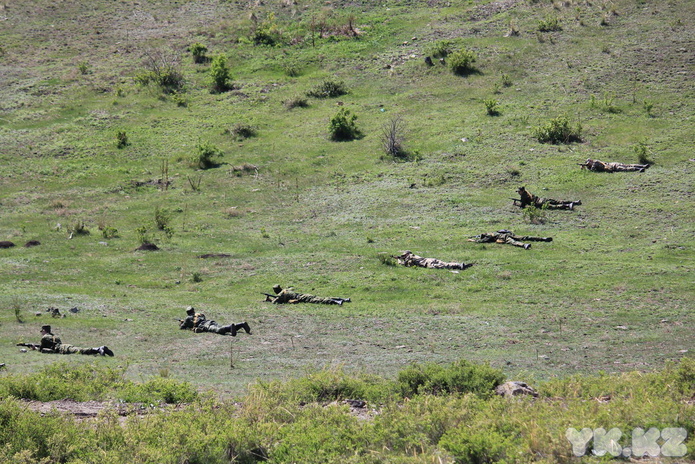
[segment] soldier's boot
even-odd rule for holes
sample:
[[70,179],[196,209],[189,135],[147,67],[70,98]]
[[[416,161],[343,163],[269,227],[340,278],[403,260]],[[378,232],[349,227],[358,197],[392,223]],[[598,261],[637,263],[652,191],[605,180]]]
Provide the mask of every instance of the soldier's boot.
[[237,330],[242,329],[248,334],[251,334],[251,330],[249,324],[246,322],[242,322],[244,323],[237,324]]
[[542,239],[542,241],[547,242],[552,242],[553,240],[553,238],[551,237],[546,237]]
[[523,248],[527,250],[531,248],[531,244],[525,244],[524,243]]
[[223,326],[222,329],[221,334],[226,334],[230,332],[231,336],[236,336],[237,332],[237,329],[236,324],[228,324],[230,325]]
[[86,355],[95,355],[100,354],[99,349],[100,348],[87,348],[82,351],[81,354]]
[[98,353],[99,354],[103,356],[107,355],[108,356],[113,357],[114,355],[113,351],[111,350],[106,346],[102,346],[98,348],[96,348],[96,349]]

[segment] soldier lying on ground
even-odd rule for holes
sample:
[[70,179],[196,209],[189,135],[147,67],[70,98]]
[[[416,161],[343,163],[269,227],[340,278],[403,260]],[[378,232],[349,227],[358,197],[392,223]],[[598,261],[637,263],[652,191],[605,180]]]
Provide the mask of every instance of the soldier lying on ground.
[[588,158],[586,162],[580,165],[584,169],[588,169],[597,172],[623,172],[632,171],[643,172],[651,165],[647,164],[626,164],[615,162],[604,162],[599,160],[595,160]]
[[186,311],[188,316],[183,320],[179,320],[181,330],[185,330],[189,329],[196,333],[205,332],[211,332],[222,335],[231,334],[231,336],[236,336],[237,332],[242,329],[248,334],[251,334],[250,326],[247,322],[228,324],[230,325],[221,326],[214,321],[206,319],[205,315],[201,313],[196,313],[194,307],[188,307]]
[[537,241],[550,242],[554,239],[551,237],[517,236],[510,231],[505,229],[490,233],[485,233],[469,238],[468,241],[482,243],[492,243],[509,244],[515,246],[522,247],[525,249],[529,249],[532,244],[522,243],[525,241]]
[[341,305],[345,302],[351,302],[351,298],[339,298],[335,297],[325,298],[309,294],[299,293],[292,291],[292,288],[284,289],[279,285],[274,285],[273,290],[276,295],[265,293],[267,301],[277,304],[313,303],[318,304],[334,304]]
[[72,354],[77,353],[85,355],[103,355],[114,356],[114,353],[106,346],[101,346],[97,348],[82,348],[60,342],[62,340],[56,335],[52,334],[50,325],[44,325],[41,329],[42,338],[41,339],[40,344],[19,343],[18,346],[27,346],[35,350],[45,353]]
[[581,205],[581,200],[572,201],[558,200],[547,198],[541,198],[531,193],[523,187],[521,187],[516,191],[520,195],[520,199],[513,199],[514,205],[523,208],[527,206],[533,206],[537,208],[556,209],[566,209],[573,210],[575,205]]
[[414,254],[411,251],[407,250],[399,256],[394,256],[398,261],[398,263],[407,267],[412,267],[412,266],[436,269],[460,269],[462,270],[472,266],[472,264],[449,262],[445,262],[435,258],[424,258]]

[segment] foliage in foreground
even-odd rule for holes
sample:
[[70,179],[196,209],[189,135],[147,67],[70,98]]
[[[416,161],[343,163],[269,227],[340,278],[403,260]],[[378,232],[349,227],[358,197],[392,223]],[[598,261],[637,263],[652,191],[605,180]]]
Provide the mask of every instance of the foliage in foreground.
[[[42,417],[19,404],[17,384],[46,387],[48,383],[71,385],[71,390],[55,392],[46,399],[88,391],[81,398],[117,397],[125,388],[121,370],[91,366],[69,369],[61,364],[33,376],[0,378],[0,462],[137,463],[249,463],[263,461],[278,463],[363,463],[396,462],[402,463],[571,462],[577,460],[565,435],[567,428],[619,428],[624,434],[622,446],[628,446],[629,432],[636,427],[680,427],[688,432],[686,461],[695,455],[695,405],[691,404],[695,388],[695,360],[686,358],[658,373],[632,373],[554,380],[538,386],[540,398],[520,397],[510,399],[492,395],[484,388],[475,394],[463,384],[478,384],[485,379],[500,380],[495,369],[462,361],[445,366],[408,366],[395,381],[368,375],[349,373],[338,367],[310,373],[288,382],[255,383],[240,403],[198,397],[191,404],[174,411],[153,411],[145,416],[130,416],[122,426],[113,410],[98,416],[89,426],[56,412]],[[411,379],[416,372],[430,383],[442,378],[461,379],[458,392],[434,395],[422,391],[405,400],[400,394],[404,379]],[[350,410],[344,399],[366,399],[366,407]],[[146,384],[165,384],[174,389],[176,382],[160,379]],[[582,461],[598,463],[599,457],[586,456]]]

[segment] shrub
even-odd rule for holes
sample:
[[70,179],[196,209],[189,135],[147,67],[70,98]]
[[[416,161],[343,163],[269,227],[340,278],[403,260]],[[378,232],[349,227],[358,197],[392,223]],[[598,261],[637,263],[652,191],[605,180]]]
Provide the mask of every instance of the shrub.
[[337,81],[325,80],[320,84],[316,86],[307,92],[306,95],[310,97],[319,98],[330,98],[337,97],[342,95],[347,94],[347,89],[343,82]]
[[207,50],[208,50],[206,46],[200,43],[196,42],[189,46],[188,50],[190,51],[193,57],[194,63],[204,63],[208,61],[208,57],[206,55]]
[[568,118],[564,116],[560,116],[553,119],[546,125],[537,127],[533,130],[533,135],[539,142],[557,144],[563,143],[568,144],[574,142],[581,142],[581,136],[582,128],[579,122],[576,127],[572,127]]
[[522,214],[526,221],[532,224],[544,224],[547,220],[546,211],[548,206],[544,205],[540,208],[530,205],[523,209]]
[[305,108],[309,106],[307,99],[299,96],[296,96],[284,101],[283,104],[287,109],[300,108]]
[[129,143],[127,135],[125,131],[117,131],[116,137],[117,141],[117,148],[120,149],[124,148],[129,145]]
[[149,51],[145,53],[145,65],[147,71],[136,76],[136,81],[143,85],[148,85],[154,83],[159,86],[164,93],[170,93],[183,90],[185,82],[183,75],[179,69],[179,57],[174,53],[167,53],[160,51]]
[[329,129],[331,140],[338,141],[347,141],[356,139],[360,137],[361,133],[357,127],[355,121],[357,120],[357,116],[352,114],[348,109],[341,108],[335,116],[330,120]]
[[561,31],[562,27],[559,19],[555,16],[547,15],[543,20],[539,20],[538,24],[538,28],[537,28],[539,32],[548,32]]
[[267,45],[272,46],[282,42],[282,34],[277,24],[273,13],[269,13],[266,19],[262,21],[258,20],[254,14],[251,18],[253,24],[250,39],[255,45]]
[[192,402],[198,397],[197,392],[191,385],[185,382],[181,383],[169,378],[160,377],[156,377],[142,384],[131,384],[121,392],[120,398],[127,402],[156,403],[164,402],[168,404]]
[[212,82],[212,90],[215,92],[223,92],[228,90],[232,87],[229,83],[230,75],[230,70],[227,65],[227,59],[223,54],[213,58],[210,68],[210,75]]
[[486,108],[487,115],[492,116],[497,116],[500,114],[498,109],[499,105],[498,101],[494,99],[487,99],[483,102]]
[[230,129],[226,129],[225,132],[226,134],[230,134],[236,138],[236,139],[241,140],[252,137],[256,136],[256,128],[248,124],[242,123],[237,123]]
[[641,164],[647,164],[651,165],[653,162],[648,156],[648,147],[645,141],[639,141],[633,148],[635,153],[638,157],[638,162]]
[[80,74],[85,75],[90,73],[90,67],[88,63],[86,62],[82,62],[78,63],[78,69],[80,73]]
[[389,122],[385,124],[382,130],[382,145],[386,155],[395,158],[407,158],[408,154],[403,146],[404,138],[404,124],[402,118],[399,116],[394,116]]
[[430,45],[429,49],[427,54],[433,56],[437,58],[446,58],[451,52],[451,42],[447,40],[439,40]]
[[466,464],[484,464],[498,462],[512,462],[518,457],[521,450],[519,439],[507,431],[503,434],[493,430],[477,428],[473,429],[465,424],[445,433],[440,441],[440,446],[454,455],[455,463]]
[[207,169],[216,166],[215,159],[223,157],[223,152],[215,146],[207,142],[197,144],[197,151],[192,160],[191,166],[203,169]]
[[476,70],[473,64],[477,59],[476,54],[472,51],[464,48],[453,53],[448,59],[449,66],[453,73],[459,75],[467,75],[472,73]]
[[155,209],[154,217],[156,226],[158,230],[165,230],[168,226],[170,219],[170,215],[166,210],[161,208],[157,206]]
[[398,381],[403,395],[408,397],[420,394],[428,394],[437,395],[455,393],[474,393],[486,398],[492,395],[495,388],[503,382],[505,378],[502,372],[487,365],[477,365],[464,360],[459,360],[445,367],[433,363],[421,364],[414,364],[398,373]]

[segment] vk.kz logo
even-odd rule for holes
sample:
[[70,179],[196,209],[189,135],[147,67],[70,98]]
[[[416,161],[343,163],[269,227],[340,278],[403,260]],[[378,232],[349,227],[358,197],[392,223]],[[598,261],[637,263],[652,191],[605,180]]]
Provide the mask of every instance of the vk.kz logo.
[[[566,436],[572,446],[574,455],[579,457],[585,455],[589,442],[593,439],[592,454],[603,457],[607,453],[615,457],[622,456],[627,457],[631,455],[638,457],[648,456],[655,457],[661,454],[668,457],[684,457],[688,451],[683,443],[688,435],[685,428],[664,428],[661,432],[653,427],[646,430],[639,428],[633,428],[630,445],[623,448],[618,443],[622,436],[621,430],[614,428],[607,431],[603,428],[592,429],[584,428],[578,431],[574,428],[567,429]],[[661,438],[661,445],[658,443]]]

